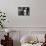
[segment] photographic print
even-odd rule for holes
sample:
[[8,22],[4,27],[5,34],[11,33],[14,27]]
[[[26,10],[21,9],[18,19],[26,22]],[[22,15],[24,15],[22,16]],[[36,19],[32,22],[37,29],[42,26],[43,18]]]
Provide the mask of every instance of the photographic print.
[[30,8],[28,7],[18,7],[18,15],[21,16],[29,16],[30,14],[30,10],[29,12]]

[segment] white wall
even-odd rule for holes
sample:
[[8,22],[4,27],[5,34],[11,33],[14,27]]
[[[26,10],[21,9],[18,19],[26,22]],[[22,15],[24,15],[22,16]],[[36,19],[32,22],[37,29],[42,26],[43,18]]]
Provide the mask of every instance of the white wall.
[[[0,0],[0,9],[3,11],[5,11],[8,19],[8,21],[6,25],[8,27],[46,27],[46,0],[32,0],[32,5],[31,4],[31,0]],[[18,7],[20,6],[29,6],[30,8],[30,12],[31,10],[30,14],[31,13],[30,16],[18,16]],[[31,8],[32,7],[32,10]]]
[[46,27],[46,2],[45,4],[46,0],[33,0],[32,9],[32,17],[31,15],[32,18],[31,25],[34,26]]
[[31,17],[32,16],[27,17],[29,16],[18,16],[18,7],[24,6],[28,6],[31,7],[30,4],[31,1],[30,0],[24,1],[26,0],[10,0],[9,2],[8,13],[8,18],[9,16],[8,20],[9,18],[9,22],[8,26],[10,27],[14,27],[18,26],[16,27],[20,26],[18,27],[22,26],[26,26],[30,25],[31,22],[29,21]]

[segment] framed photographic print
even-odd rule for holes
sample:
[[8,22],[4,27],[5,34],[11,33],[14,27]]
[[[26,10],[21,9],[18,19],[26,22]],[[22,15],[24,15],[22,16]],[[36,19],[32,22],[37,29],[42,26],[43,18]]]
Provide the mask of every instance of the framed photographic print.
[[28,7],[18,7],[18,16],[29,16],[30,14],[30,8]]

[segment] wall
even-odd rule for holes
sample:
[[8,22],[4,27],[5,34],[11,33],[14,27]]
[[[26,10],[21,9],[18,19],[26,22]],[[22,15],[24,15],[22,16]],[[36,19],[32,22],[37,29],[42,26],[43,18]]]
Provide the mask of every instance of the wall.
[[46,27],[46,23],[45,25],[46,21],[45,22],[46,19],[46,12],[45,14],[46,10],[46,5],[45,7],[46,2],[45,4],[46,0],[33,0],[32,11],[32,26],[35,26]]
[[[28,1],[24,0],[0,0],[0,8],[1,10],[6,12],[7,17],[8,21],[6,25],[8,27],[46,27],[46,6],[45,3],[46,5],[46,0],[32,0],[32,5],[31,4],[31,0],[26,0]],[[31,11],[31,12],[30,16],[18,16],[18,7],[21,6],[29,6],[31,8],[32,6],[32,9],[30,9]]]
[[[23,16],[18,16],[18,7],[23,6],[30,6],[31,8],[30,3],[32,1],[28,0],[26,1],[24,0],[10,0],[8,3],[8,13],[7,11],[9,23],[8,22],[7,27],[17,27],[26,26],[27,25],[28,27],[28,24],[32,23],[29,21],[31,17],[30,15],[30,17],[26,16],[21,17]],[[28,3],[30,4],[27,4]]]

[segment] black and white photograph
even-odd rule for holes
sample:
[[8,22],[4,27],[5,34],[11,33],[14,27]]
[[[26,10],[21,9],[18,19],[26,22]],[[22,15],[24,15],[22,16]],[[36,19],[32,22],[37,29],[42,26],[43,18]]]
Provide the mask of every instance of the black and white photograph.
[[28,7],[18,7],[18,16],[30,16],[30,8]]

